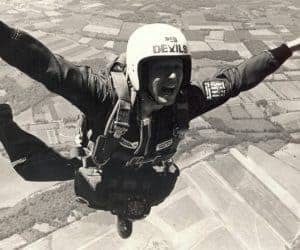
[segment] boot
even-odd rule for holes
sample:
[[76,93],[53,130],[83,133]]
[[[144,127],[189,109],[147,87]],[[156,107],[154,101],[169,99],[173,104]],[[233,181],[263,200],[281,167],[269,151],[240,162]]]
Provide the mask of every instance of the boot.
[[129,220],[120,216],[117,216],[117,222],[118,232],[121,238],[125,239],[129,237],[131,237],[130,236],[132,232],[132,222]]

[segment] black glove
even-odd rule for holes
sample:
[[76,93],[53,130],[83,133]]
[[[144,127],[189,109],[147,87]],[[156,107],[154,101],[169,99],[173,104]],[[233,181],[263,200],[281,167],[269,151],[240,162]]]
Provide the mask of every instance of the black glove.
[[2,46],[1,45],[9,40],[9,36],[10,37],[12,32],[11,31],[11,30],[4,22],[0,21],[0,50]]

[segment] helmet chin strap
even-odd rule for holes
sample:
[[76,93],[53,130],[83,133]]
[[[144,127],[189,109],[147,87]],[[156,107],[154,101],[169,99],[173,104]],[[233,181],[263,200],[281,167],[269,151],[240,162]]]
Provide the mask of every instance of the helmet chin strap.
[[141,118],[145,118],[150,116],[152,112],[158,110],[162,108],[163,106],[162,104],[158,104],[155,100],[150,94],[150,93],[144,90],[140,90],[139,93],[139,102],[140,107],[139,111]]
[[160,109],[164,106],[163,105],[158,103],[157,102],[146,88],[140,88],[137,92],[134,88],[131,83],[128,71],[126,71],[126,78],[128,82],[131,89],[131,102],[133,106],[136,99],[138,99],[139,103],[138,114],[141,119],[142,119],[146,118],[150,116],[152,112]]

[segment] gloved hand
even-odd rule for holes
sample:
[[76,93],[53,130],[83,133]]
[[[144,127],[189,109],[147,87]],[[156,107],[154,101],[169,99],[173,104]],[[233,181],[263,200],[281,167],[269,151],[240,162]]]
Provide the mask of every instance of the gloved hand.
[[299,51],[300,51],[300,37],[297,38],[291,41],[286,42],[286,44],[290,49],[292,52]]
[[0,19],[0,44],[6,41],[7,41],[7,40],[11,35],[12,31],[10,27],[2,21]]

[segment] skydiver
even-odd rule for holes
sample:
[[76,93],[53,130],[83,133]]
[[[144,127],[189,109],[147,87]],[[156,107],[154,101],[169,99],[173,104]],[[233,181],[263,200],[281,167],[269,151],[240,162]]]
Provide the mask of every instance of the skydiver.
[[[221,105],[241,92],[252,88],[263,81],[267,76],[273,73],[296,51],[300,51],[300,38],[287,42],[276,48],[261,53],[236,66],[225,66],[209,79],[202,82],[191,83],[192,61],[186,38],[180,30],[172,26],[164,24],[148,24],[137,29],[129,38],[126,54],[115,59],[107,69],[103,69],[98,73],[93,72],[89,66],[78,66],[51,52],[47,47],[27,33],[0,22],[0,55],[2,59],[44,85],[50,91],[62,96],[78,108],[84,115],[84,131],[81,137],[82,146],[89,151],[92,167],[81,168],[76,174],[75,186],[77,194],[88,200],[95,199],[87,189],[93,182],[88,176],[93,170],[99,183],[97,193],[101,187],[101,181],[105,183],[105,173],[112,171],[114,178],[127,188],[129,195],[127,207],[120,211],[113,211],[118,215],[120,235],[125,238],[130,236],[132,226],[131,221],[144,217],[150,212],[151,205],[160,203],[171,191],[176,181],[179,171],[172,158],[184,133],[189,127],[189,122],[196,117]],[[130,173],[127,181],[118,179],[122,174],[126,175],[128,168],[138,174],[132,179]],[[165,192],[161,198],[155,197],[151,204],[148,199],[152,196],[157,196],[158,189]],[[149,181],[148,172],[157,177],[157,181]]]

